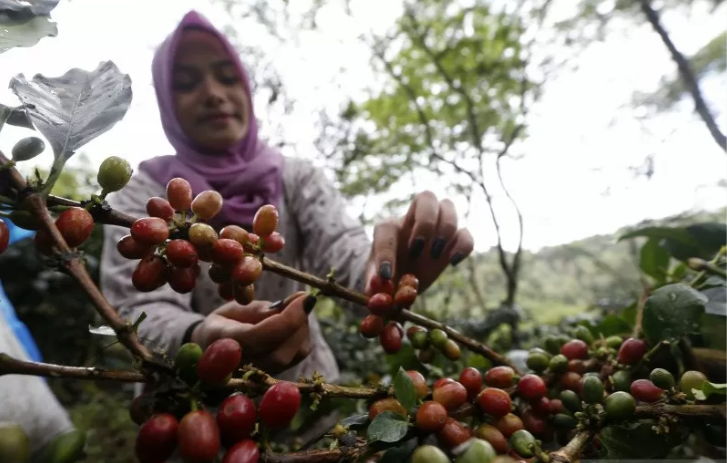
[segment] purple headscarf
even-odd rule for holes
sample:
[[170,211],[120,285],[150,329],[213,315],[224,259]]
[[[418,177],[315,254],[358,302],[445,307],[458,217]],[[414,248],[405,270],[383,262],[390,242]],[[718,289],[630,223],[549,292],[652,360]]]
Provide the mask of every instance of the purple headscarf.
[[[250,225],[257,209],[266,204],[278,205],[282,190],[283,156],[258,138],[258,128],[252,104],[249,79],[236,51],[224,35],[217,30],[205,17],[193,10],[186,14],[174,32],[164,41],[156,52],[152,64],[153,80],[161,116],[162,126],[169,141],[176,151],[176,155],[159,156],[140,163],[140,169],[165,186],[172,178],[181,177],[189,181],[195,195],[202,191],[212,189],[218,191],[224,198],[223,210],[213,223],[219,226],[230,224]],[[175,114],[172,90],[172,74],[176,51],[183,31],[187,27],[201,28],[215,35],[220,41],[240,72],[250,103],[249,128],[246,136],[226,153],[205,154],[193,145],[191,141],[183,132]]]

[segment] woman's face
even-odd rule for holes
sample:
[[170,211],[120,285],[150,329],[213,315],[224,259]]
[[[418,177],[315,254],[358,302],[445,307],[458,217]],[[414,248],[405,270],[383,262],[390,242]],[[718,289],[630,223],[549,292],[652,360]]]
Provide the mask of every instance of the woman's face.
[[176,56],[173,72],[173,91],[176,116],[185,134],[198,146],[212,150],[224,150],[238,143],[247,133],[249,127],[250,105],[241,77],[222,44],[214,35],[201,30],[188,30],[182,34]]

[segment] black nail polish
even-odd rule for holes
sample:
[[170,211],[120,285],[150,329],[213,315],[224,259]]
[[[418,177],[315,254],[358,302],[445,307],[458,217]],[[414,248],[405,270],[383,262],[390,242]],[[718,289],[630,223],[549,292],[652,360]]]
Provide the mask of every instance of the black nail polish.
[[454,267],[455,267],[464,260],[465,256],[459,253],[456,253],[450,260],[450,264]]
[[423,238],[417,238],[413,240],[410,248],[409,257],[410,260],[415,260],[419,258],[423,250],[425,242]]
[[269,306],[269,310],[274,310],[281,307],[283,305],[284,301],[285,300],[279,300],[275,302],[274,302]]
[[316,296],[310,295],[308,295],[305,299],[303,303],[303,307],[305,312],[308,314],[310,314],[315,306],[317,302],[317,300]]
[[379,275],[382,279],[389,280],[392,278],[392,267],[390,262],[386,261],[381,263],[379,270]]
[[444,250],[446,244],[446,240],[442,237],[438,237],[432,242],[431,251],[430,251],[432,259],[436,260],[440,258]]

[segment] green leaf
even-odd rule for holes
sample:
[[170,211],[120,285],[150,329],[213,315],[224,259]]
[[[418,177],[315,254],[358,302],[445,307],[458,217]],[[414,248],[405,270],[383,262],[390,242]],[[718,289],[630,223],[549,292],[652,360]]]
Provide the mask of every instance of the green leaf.
[[663,282],[668,271],[670,259],[670,254],[661,244],[662,239],[658,238],[650,238],[642,247],[640,251],[640,267],[645,273],[653,278],[658,282]]
[[626,233],[617,239],[618,242],[637,237],[643,237],[661,239],[667,239],[688,246],[698,246],[694,239],[684,228],[668,227],[644,227],[646,228],[639,229]]
[[56,23],[50,21],[48,17],[39,16],[35,16],[19,21],[3,21],[0,27],[0,54],[16,47],[31,47],[37,44],[43,38],[48,36],[53,37],[57,36],[58,32]]
[[623,459],[657,459],[664,458],[670,450],[681,442],[682,438],[679,433],[675,432],[666,434],[656,434],[652,428],[653,423],[631,423],[626,425],[614,426],[608,426],[602,429],[599,436],[605,452],[605,457],[610,460]]
[[687,285],[679,283],[663,286],[654,291],[645,304],[643,316],[643,329],[649,343],[655,345],[658,341],[684,337],[689,334],[698,332],[700,327],[700,319],[705,310],[707,300],[706,296]]
[[713,287],[701,290],[701,293],[707,297],[708,301],[705,309],[707,313],[722,316],[727,316],[727,288],[724,284],[721,286]]
[[341,421],[340,424],[347,427],[359,426],[364,424],[368,421],[369,413],[354,415],[346,418]]
[[377,463],[399,463],[407,461],[412,452],[415,450],[418,445],[418,438],[414,437],[405,441],[399,446],[386,450],[383,456]]
[[400,367],[398,372],[394,380],[394,388],[395,396],[397,399],[408,412],[416,405],[416,391],[411,379],[404,369]]
[[595,337],[599,337],[601,334],[605,337],[630,332],[632,329],[631,325],[623,318],[613,315],[607,315],[594,327],[589,327],[589,328]]
[[376,416],[367,429],[367,440],[370,442],[378,441],[388,443],[392,443],[400,441],[407,433],[409,424],[407,420],[399,414],[389,411],[384,411]]
[[692,390],[696,399],[699,400],[706,400],[709,396],[714,395],[718,395],[727,396],[727,384],[717,384],[705,381],[701,390],[693,389]]

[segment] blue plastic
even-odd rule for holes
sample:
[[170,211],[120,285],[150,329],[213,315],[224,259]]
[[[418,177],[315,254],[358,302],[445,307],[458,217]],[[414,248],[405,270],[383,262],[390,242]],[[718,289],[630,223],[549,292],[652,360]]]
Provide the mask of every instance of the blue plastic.
[[[42,362],[42,356],[32,336],[24,323],[18,319],[15,311],[0,281],[0,315],[3,316],[32,361]],[[34,236],[35,232],[22,229],[16,226],[6,218],[2,218],[9,230],[9,243],[11,245],[18,241],[29,238]]]

